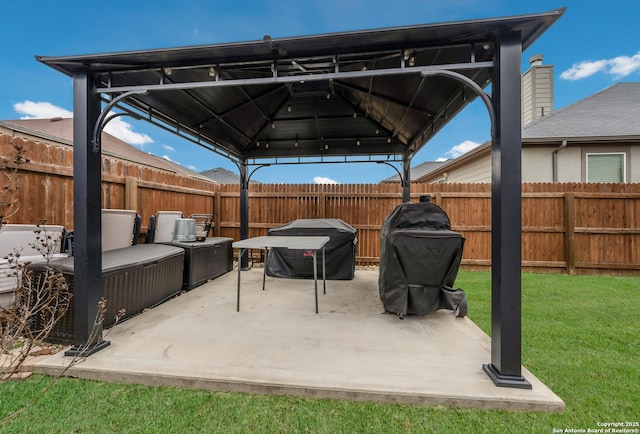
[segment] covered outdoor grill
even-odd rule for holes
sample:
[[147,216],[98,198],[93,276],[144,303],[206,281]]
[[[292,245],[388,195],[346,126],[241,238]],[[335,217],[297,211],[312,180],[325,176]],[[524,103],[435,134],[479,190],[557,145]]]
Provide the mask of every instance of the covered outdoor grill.
[[[330,240],[325,246],[326,280],[349,280],[354,278],[356,249],[356,229],[339,219],[297,219],[281,227],[269,229],[269,235],[278,236],[329,236]],[[313,262],[311,253],[303,250],[280,248],[272,248],[269,253],[266,265],[266,272],[269,276],[287,278],[314,278]],[[318,275],[322,274],[322,269],[318,269]]]
[[466,297],[462,289],[452,289],[463,255],[464,238],[458,233],[451,231],[450,221],[446,213],[438,206],[429,202],[405,203],[398,206],[385,218],[381,232],[381,244],[379,286],[380,296],[386,312],[395,313],[402,318],[408,314],[428,314],[440,309],[452,309],[457,317],[466,315],[467,306]]

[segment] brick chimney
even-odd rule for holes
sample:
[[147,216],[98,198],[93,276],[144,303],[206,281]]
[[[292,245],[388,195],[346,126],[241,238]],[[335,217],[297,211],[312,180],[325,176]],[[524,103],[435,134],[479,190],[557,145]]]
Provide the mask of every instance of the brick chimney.
[[543,116],[548,114],[554,110],[553,93],[553,65],[542,65],[543,55],[538,53],[530,58],[530,67],[522,76],[522,125],[525,126],[531,122]]

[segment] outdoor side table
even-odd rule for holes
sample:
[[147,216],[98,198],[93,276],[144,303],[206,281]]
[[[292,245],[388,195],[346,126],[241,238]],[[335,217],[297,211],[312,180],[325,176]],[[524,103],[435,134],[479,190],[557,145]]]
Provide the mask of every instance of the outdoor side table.
[[233,239],[224,237],[210,237],[202,241],[187,242],[181,241],[177,241],[162,243],[182,248],[185,250],[185,260],[183,280],[183,289],[188,290],[192,289],[233,269],[233,259],[231,246]]
[[[322,249],[322,265],[323,293],[326,293],[325,251],[324,246],[330,241],[330,237],[326,236],[262,236],[234,242],[232,246],[238,249],[238,274],[237,297],[237,311],[240,311],[240,300],[241,270],[240,263],[242,255],[249,249],[264,249],[266,253],[265,260],[265,265],[268,258],[269,250],[275,247],[307,250],[311,251],[313,259],[315,297],[315,309],[318,314],[317,275],[317,251]],[[262,289],[265,290],[266,270],[266,265],[263,274],[263,282]]]

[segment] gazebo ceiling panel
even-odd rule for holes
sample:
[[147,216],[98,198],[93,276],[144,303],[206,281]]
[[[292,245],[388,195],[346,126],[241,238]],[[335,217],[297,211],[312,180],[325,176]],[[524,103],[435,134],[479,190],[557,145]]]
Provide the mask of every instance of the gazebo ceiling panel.
[[133,91],[119,106],[167,128],[189,136],[237,160],[297,156],[411,154],[418,150],[477,95],[467,85],[448,76],[432,75],[435,69],[463,74],[483,89],[490,83],[496,61],[496,43],[504,32],[519,32],[524,50],[561,16],[564,8],[539,14],[308,36],[271,39],[268,35],[261,41],[63,57],[36,57],[40,61],[69,75],[88,72],[94,75],[95,88],[106,100]]

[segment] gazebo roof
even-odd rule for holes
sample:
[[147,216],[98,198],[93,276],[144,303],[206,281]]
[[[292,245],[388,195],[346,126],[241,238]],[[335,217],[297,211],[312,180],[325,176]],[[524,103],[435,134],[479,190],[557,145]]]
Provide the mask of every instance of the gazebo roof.
[[520,32],[523,50],[529,46],[563,14],[564,8],[536,14],[298,37],[276,38],[265,37],[260,41],[113,53],[54,57],[36,56],[38,60],[68,75],[90,72],[95,77],[95,89],[108,102],[131,91],[117,105],[120,109],[136,115],[236,161],[261,162],[291,158],[312,157],[319,161],[339,157],[363,158],[412,156],[457,113],[477,96],[466,84],[440,73],[446,71],[462,74],[483,89],[489,84],[496,64],[496,42],[504,32]]

